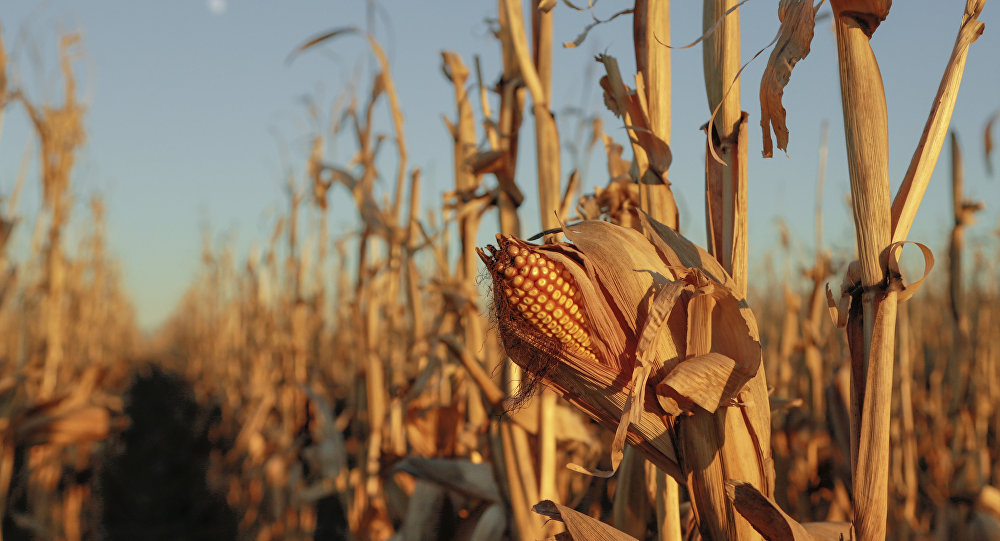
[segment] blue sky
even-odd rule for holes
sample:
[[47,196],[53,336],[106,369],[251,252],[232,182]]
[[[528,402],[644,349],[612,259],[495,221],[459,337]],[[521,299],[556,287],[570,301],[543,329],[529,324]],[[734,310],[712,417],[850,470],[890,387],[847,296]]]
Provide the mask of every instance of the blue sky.
[[[35,98],[60,96],[56,46],[59,31],[80,30],[86,55],[77,65],[81,91],[87,103],[87,143],[78,160],[72,184],[81,203],[92,193],[103,194],[107,200],[111,250],[120,262],[143,328],[151,329],[169,315],[200,263],[201,228],[207,223],[216,236],[230,237],[242,253],[255,241],[265,242],[285,201],[283,185],[289,168],[300,171],[317,124],[309,118],[304,99],[312,99],[327,116],[336,97],[362,72],[361,91],[367,94],[373,61],[363,40],[347,36],[285,63],[291,49],[316,33],[347,25],[365,26],[365,4],[362,0],[272,2],[256,0],[111,1],[17,0],[0,5],[0,23],[17,84]],[[775,249],[776,218],[784,218],[801,250],[812,250],[816,167],[821,121],[831,123],[824,217],[827,244],[843,254],[853,251],[852,221],[845,202],[848,190],[834,38],[827,19],[818,25],[810,56],[797,65],[785,94],[791,137],[788,154],[762,160],[757,95],[767,51],[745,70],[742,85],[743,108],[750,113],[750,225],[752,261]],[[441,115],[454,116],[453,92],[440,70],[440,50],[456,50],[471,67],[474,53],[481,56],[486,81],[494,81],[500,71],[498,47],[485,20],[495,16],[494,2],[379,1],[374,32],[387,50],[403,111],[411,164],[424,170],[423,204],[436,207],[451,184],[451,145]],[[872,40],[885,80],[890,122],[890,171],[894,191],[903,176],[919,137],[960,22],[964,0],[913,0],[897,3]],[[988,203],[969,236],[984,238],[997,228],[1000,180],[986,177],[981,135],[987,116],[1000,107],[1000,43],[994,6],[986,5],[986,33],[973,45],[952,123],[965,150],[967,193]],[[680,201],[684,231],[695,240],[703,243],[703,139],[698,129],[708,118],[699,47],[673,53],[673,165],[669,174]],[[601,104],[594,54],[605,52],[618,58],[624,74],[634,73],[629,16],[595,28],[581,48],[555,50],[554,103],[564,143],[572,137],[572,107],[604,116],[606,130],[621,142],[625,133]],[[911,237],[939,248],[950,224],[949,155],[944,151]],[[9,195],[31,130],[16,106],[8,110],[0,137],[0,194]],[[744,60],[766,45],[778,30],[777,1],[751,0],[742,9]],[[700,34],[701,2],[673,0],[672,43],[690,43]],[[527,230],[536,226],[530,118],[525,127],[518,183],[529,196],[524,212]],[[39,205],[37,180],[32,176],[17,208],[24,221],[13,243],[24,254]],[[559,4],[556,9],[555,41],[571,41],[592,18]],[[333,191],[333,230],[353,229],[354,217],[348,193]],[[597,153],[587,166],[584,188],[604,183],[604,159]],[[593,13],[604,19],[627,4],[599,2]],[[351,148],[344,144],[327,155],[342,162],[350,157]],[[379,129],[392,133],[384,108],[379,114]],[[484,220],[484,240],[496,222]],[[573,167],[568,157],[563,159],[564,175]],[[76,218],[85,217],[85,206],[77,205]]]

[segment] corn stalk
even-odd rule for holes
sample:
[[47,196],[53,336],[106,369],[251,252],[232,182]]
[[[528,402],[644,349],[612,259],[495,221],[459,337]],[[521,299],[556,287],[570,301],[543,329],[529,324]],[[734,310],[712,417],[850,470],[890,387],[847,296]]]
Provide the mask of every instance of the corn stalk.
[[889,450],[889,430],[893,351],[896,311],[896,291],[884,286],[885,273],[884,254],[891,240],[890,217],[886,211],[890,206],[888,170],[888,129],[885,96],[877,61],[869,43],[870,36],[888,13],[889,2],[871,2],[865,14],[849,11],[843,2],[833,1],[849,172],[859,258],[856,273],[859,278],[860,288],[852,304],[848,332],[852,358],[851,417],[851,459],[855,513],[854,528],[859,540],[881,539],[885,538]]
[[[739,298],[746,296],[748,275],[747,200],[747,115],[740,109],[740,23],[736,0],[705,0],[703,15],[703,29],[706,33],[715,28],[705,39],[703,46],[704,71],[709,110],[713,112],[713,122],[707,128],[706,153],[706,218],[708,226],[709,251],[733,278],[735,295]],[[722,409],[712,414],[701,410],[681,423],[688,431],[682,441],[685,457],[690,457],[684,469],[689,473],[688,484],[702,535],[710,539],[759,539],[759,535],[742,516],[737,513],[724,491],[725,484],[730,478],[750,482],[769,498],[773,491],[773,470],[770,447],[770,416],[765,375],[762,365],[747,385],[748,399],[741,419],[730,409]]]
[[850,266],[842,286],[842,299],[851,299],[847,324],[848,342],[851,352],[851,458],[854,493],[854,530],[859,539],[884,539],[886,531],[890,421],[895,322],[897,310],[897,294],[901,285],[891,243],[905,241],[939,153],[955,101],[969,47],[984,28],[977,19],[984,2],[969,0],[958,35],[921,139],[899,191],[890,206],[888,174],[888,131],[885,96],[880,73],[869,40],[890,9],[890,1],[833,1],[848,159],[859,260]]

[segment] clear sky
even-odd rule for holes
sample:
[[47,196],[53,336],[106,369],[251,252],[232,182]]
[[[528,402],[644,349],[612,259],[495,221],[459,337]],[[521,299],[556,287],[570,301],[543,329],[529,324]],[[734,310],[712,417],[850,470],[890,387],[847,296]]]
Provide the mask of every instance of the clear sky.
[[[319,32],[347,25],[366,26],[363,0],[298,0],[291,2],[248,0],[119,1],[7,0],[0,5],[0,23],[17,84],[35,98],[61,96],[56,49],[58,32],[80,30],[86,56],[77,65],[88,110],[85,121],[88,141],[79,158],[72,183],[81,203],[92,193],[103,194],[107,200],[111,250],[120,261],[143,328],[152,329],[170,313],[199,265],[202,226],[231,237],[242,252],[254,241],[266,242],[277,211],[285,206],[283,184],[289,167],[301,171],[316,124],[309,119],[304,98],[310,98],[327,115],[336,96],[374,64],[363,39],[343,37],[285,63],[294,47]],[[796,66],[784,98],[791,134],[789,152],[768,160],[760,159],[758,84],[769,53],[765,52],[743,73],[743,108],[750,113],[750,225],[752,260],[775,248],[775,218],[784,218],[801,250],[812,250],[817,150],[822,120],[831,122],[824,219],[828,244],[844,254],[853,250],[852,222],[845,202],[848,186],[833,32],[828,19],[818,24],[810,56]],[[436,206],[451,184],[451,144],[441,117],[454,115],[453,91],[440,70],[440,50],[455,50],[472,66],[474,53],[481,55],[485,78],[492,83],[499,74],[499,52],[486,20],[495,17],[495,2],[388,1],[377,2],[374,31],[388,53],[404,116],[411,164],[424,170],[423,203]],[[917,143],[960,22],[964,0],[909,0],[897,3],[872,40],[885,80],[890,122],[890,173],[895,191]],[[997,228],[1000,180],[987,178],[981,137],[987,117],[1000,107],[1000,38],[996,6],[988,4],[982,16],[987,31],[972,48],[951,127],[959,132],[965,153],[967,193],[988,204],[969,236],[983,239]],[[697,242],[703,242],[703,138],[698,129],[708,118],[699,47],[673,53],[673,165],[669,174],[681,205],[683,230]],[[634,71],[630,16],[596,27],[581,48],[555,50],[554,104],[564,141],[571,137],[575,121],[571,108],[604,115],[606,130],[621,142],[625,133],[602,106],[593,56],[601,51],[618,57],[627,80]],[[910,238],[940,247],[950,223],[949,155],[945,149]],[[8,109],[0,139],[0,194],[10,194],[30,131],[17,106]],[[777,0],[751,0],[742,9],[744,60],[766,45],[778,30]],[[672,43],[685,45],[700,36],[701,1],[672,1]],[[14,248],[27,246],[39,204],[37,175],[33,175],[17,209],[23,220]],[[592,19],[559,3],[555,17],[556,43],[573,40]],[[518,179],[530,202],[534,202],[532,127],[526,123]],[[348,193],[334,190],[334,228],[351,229],[355,221]],[[597,153],[585,174],[584,189],[605,183],[603,158]],[[631,4],[600,1],[593,13],[602,19]],[[536,227],[537,206],[524,208],[527,230]],[[389,135],[391,128],[383,111],[379,128]],[[347,160],[347,146],[330,157]],[[76,217],[85,217],[85,206],[77,205]],[[366,93],[370,83],[365,75],[360,88]],[[565,157],[564,176],[573,164]]]

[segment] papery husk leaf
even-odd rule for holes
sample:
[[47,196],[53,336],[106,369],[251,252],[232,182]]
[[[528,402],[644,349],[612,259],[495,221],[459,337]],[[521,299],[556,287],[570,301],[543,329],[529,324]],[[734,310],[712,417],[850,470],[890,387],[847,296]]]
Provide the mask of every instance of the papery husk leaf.
[[734,289],[735,283],[713,256],[672,229],[652,219],[647,214],[641,213],[640,217],[646,236],[654,245],[667,264],[671,266],[697,268],[714,281],[730,289]]
[[785,122],[786,112],[781,102],[784,88],[788,83],[795,64],[808,55],[815,25],[815,11],[811,0],[781,0],[778,10],[781,25],[777,42],[762,76],[760,90],[761,118],[760,122],[763,133],[763,157],[768,158],[773,156],[771,133],[772,126],[779,149],[787,151],[788,137],[789,133]]
[[743,385],[732,377],[737,371],[737,361],[716,352],[687,359],[668,374],[657,386],[658,401],[669,415],[678,415],[692,408],[678,403],[675,393],[710,412],[714,412],[727,401],[724,397],[733,397]]
[[635,538],[589,516],[549,500],[543,500],[531,508],[537,513],[564,523],[572,539],[578,541],[637,541]]
[[[612,308],[623,316],[621,322],[634,340],[638,336],[640,324],[647,318],[650,288],[676,278],[674,273],[660,258],[648,241],[637,231],[598,221],[586,221],[563,228],[565,236],[586,256],[584,263],[594,272],[589,278],[591,283],[598,284],[613,304]],[[671,340],[660,340],[653,359],[666,364],[679,355]],[[625,268],[632,272],[622,272]]]
[[[728,330],[712,334],[711,353],[688,359],[674,367],[657,386],[660,404],[669,414],[684,409],[674,396],[664,392],[669,388],[709,411],[714,411],[723,403],[733,398],[754,375],[760,366],[762,355],[755,318],[749,308],[736,298],[731,288],[735,284],[714,258],[674,231],[643,215],[642,220],[648,235],[665,259],[672,264],[690,268],[676,274],[692,286],[708,286],[716,301],[716,307],[712,315],[712,328]],[[687,332],[698,332],[688,324]],[[712,286],[710,280],[718,285]]]
[[[618,466],[625,440],[638,449],[645,457],[681,482],[685,482],[675,446],[674,417],[666,415],[655,392],[647,392],[646,383],[655,387],[686,360],[689,322],[688,298],[710,294],[714,308],[706,314],[706,324],[721,330],[705,346],[708,357],[697,360],[668,381],[693,396],[687,399],[668,386],[673,396],[687,402],[681,411],[690,411],[699,403],[712,412],[723,406],[735,406],[725,420],[725,430],[741,432],[731,438],[735,446],[725,461],[735,474],[768,490],[773,478],[769,449],[769,418],[766,389],[760,374],[761,354],[756,323],[745,301],[736,297],[731,287],[735,283],[712,256],[670,229],[640,214],[645,234],[603,222],[589,221],[563,226],[563,232],[572,243],[534,245],[508,236],[499,239],[502,251],[509,246],[522,247],[562,265],[573,278],[586,311],[591,343],[596,359],[570,348],[555,347],[530,326],[516,323],[519,316],[497,313],[497,322],[508,354],[531,373],[537,373],[565,399],[617,434],[612,451],[612,466]],[[611,474],[575,466],[575,470],[603,476]],[[709,389],[696,389],[694,383],[707,384]],[[484,251],[480,254],[489,265],[492,260]],[[501,311],[510,308],[498,302]]]
[[629,427],[633,425],[638,426],[644,410],[646,385],[650,374],[650,368],[653,364],[650,359],[653,343],[661,334],[674,305],[682,292],[683,286],[678,282],[672,282],[657,292],[651,305],[636,349],[635,364],[628,388],[628,397],[612,443],[611,454],[612,469],[608,471],[588,469],[572,464],[568,467],[578,472],[605,478],[609,477],[616,472],[624,457],[624,446]]

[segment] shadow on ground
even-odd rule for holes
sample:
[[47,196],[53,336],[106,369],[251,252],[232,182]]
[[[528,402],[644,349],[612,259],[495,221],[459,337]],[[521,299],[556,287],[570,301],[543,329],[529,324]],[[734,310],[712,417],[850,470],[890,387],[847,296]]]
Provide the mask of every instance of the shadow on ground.
[[127,395],[126,413],[131,424],[121,437],[123,444],[119,452],[103,468],[100,493],[103,501],[103,528],[106,538],[112,540],[159,539],[224,540],[237,538],[237,518],[221,496],[212,493],[206,483],[205,475],[211,447],[206,434],[210,416],[199,409],[187,384],[177,377],[152,368],[136,374]]

